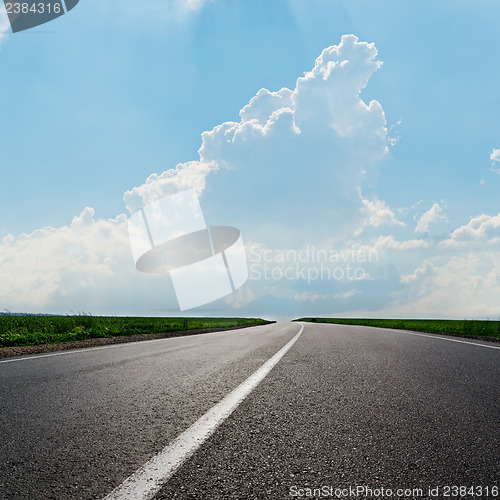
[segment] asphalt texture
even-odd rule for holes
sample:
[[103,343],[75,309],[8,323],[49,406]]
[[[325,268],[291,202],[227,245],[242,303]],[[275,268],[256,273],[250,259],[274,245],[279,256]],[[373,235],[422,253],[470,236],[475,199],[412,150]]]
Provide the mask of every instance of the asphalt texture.
[[153,456],[250,375],[295,335],[299,325],[282,324],[192,336],[125,344],[16,361],[0,362],[0,499],[58,500],[100,499]]
[[[440,336],[421,336],[394,330],[351,326],[306,324],[302,335],[262,382],[169,481],[155,498],[225,499],[278,499],[307,497],[316,487],[325,493],[348,487],[421,489],[424,495],[412,494],[403,498],[445,498],[446,486],[483,486],[483,493],[461,498],[499,498],[484,493],[500,482],[500,350],[447,340]],[[298,332],[299,324],[277,324],[234,331],[129,344],[64,355],[0,364],[0,498],[39,499],[100,499],[157,453],[272,356]],[[438,496],[429,496],[428,489],[439,487]],[[342,498],[376,498],[361,494]]]

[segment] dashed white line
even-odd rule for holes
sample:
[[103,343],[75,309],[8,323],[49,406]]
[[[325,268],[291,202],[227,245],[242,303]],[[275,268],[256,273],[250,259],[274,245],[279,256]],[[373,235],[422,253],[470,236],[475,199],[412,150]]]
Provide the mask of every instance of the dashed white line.
[[304,328],[303,324],[299,331],[291,340],[256,371],[233,391],[213,407],[191,426],[160,452],[110,493],[104,500],[151,500],[175,472],[214,432],[221,423],[228,418],[231,414],[240,404],[259,384],[299,338]]

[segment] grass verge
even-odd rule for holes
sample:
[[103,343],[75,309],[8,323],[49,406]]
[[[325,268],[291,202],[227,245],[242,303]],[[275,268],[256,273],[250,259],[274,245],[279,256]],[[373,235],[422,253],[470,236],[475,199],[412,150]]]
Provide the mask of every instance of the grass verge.
[[443,320],[397,319],[371,319],[349,318],[301,318],[293,321],[342,324],[349,325],[357,325],[398,329],[434,333],[446,334],[456,336],[468,336],[500,339],[500,321],[472,320]]
[[60,316],[18,315],[0,315],[0,347],[31,346],[43,344],[75,341],[96,338],[106,338],[110,337],[173,332],[187,332],[191,330],[226,328],[267,324],[271,322],[265,320],[252,318],[183,318],[179,317],[159,318],[93,316],[88,314]]

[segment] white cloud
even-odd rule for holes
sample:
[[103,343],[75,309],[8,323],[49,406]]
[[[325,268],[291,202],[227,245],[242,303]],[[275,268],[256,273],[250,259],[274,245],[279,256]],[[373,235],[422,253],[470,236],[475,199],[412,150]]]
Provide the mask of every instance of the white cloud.
[[[359,42],[355,36],[343,36],[340,45],[327,48],[316,61],[314,68],[298,79],[294,91],[284,88],[277,92],[261,89],[248,105],[240,111],[240,122],[226,122],[203,134],[200,156],[203,161],[216,163],[222,170],[210,183],[217,192],[219,214],[229,207],[238,219],[237,224],[255,237],[265,238],[267,243],[276,237],[314,241],[319,235],[340,237],[350,233],[363,222],[365,208],[357,188],[385,155],[389,144],[383,109],[376,100],[366,104],[360,96],[370,77],[382,64],[376,60],[377,51],[373,45]],[[295,198],[295,202],[283,205],[284,192]],[[209,201],[212,205],[217,203],[214,195]],[[230,193],[226,185],[233,186]]]
[[293,105],[292,98],[293,92],[287,88],[283,88],[277,92],[270,92],[269,90],[262,88],[239,113],[243,122],[249,122],[256,119],[258,123],[263,126],[267,124],[269,118],[276,110],[285,109],[292,109]]
[[424,260],[420,267],[416,268],[413,273],[401,277],[402,288],[397,290],[394,286],[390,294],[385,294],[380,283],[376,284],[380,294],[384,295],[384,303],[377,307],[373,307],[344,310],[342,315],[381,317],[424,318],[452,318],[456,319],[477,318],[498,318],[500,314],[499,302],[500,294],[500,247],[493,251],[468,252],[460,255],[455,255],[441,263]]
[[[387,250],[394,250],[403,251],[421,248],[427,248],[431,244],[427,241],[422,239],[414,239],[398,241],[391,234],[386,236],[379,236],[374,243],[370,248],[377,252],[381,252]],[[366,249],[367,253],[369,250],[367,247]]]
[[309,303],[322,302],[336,300],[345,300],[350,298],[357,294],[355,290],[348,290],[348,291],[331,295],[325,295],[304,291],[305,292],[296,293],[293,297],[295,301]]
[[402,293],[403,300],[399,298],[385,310],[398,315],[411,315],[411,317],[443,317],[458,318],[471,317],[475,318],[498,317],[500,313],[499,299],[500,295],[500,253],[500,247],[495,251],[472,252],[454,256],[441,265],[434,264],[428,261],[412,275],[403,277],[403,281],[409,286]]
[[475,242],[479,243],[482,246],[491,242],[495,243],[500,241],[500,214],[493,216],[483,214],[473,218],[466,224],[454,230],[448,239],[441,243],[445,246],[463,246]]
[[294,296],[294,300],[301,302],[315,302],[319,300],[332,298],[330,296],[326,296],[318,294],[305,291],[300,293],[296,293]]
[[[478,318],[497,317],[500,313],[499,305],[500,301],[500,214],[493,216],[483,215],[473,218],[466,224],[456,229],[444,240],[432,239],[396,240],[392,235],[380,236],[367,245],[358,248],[365,252],[374,251],[379,257],[376,265],[370,268],[370,274],[376,277],[376,293],[384,299],[378,304],[374,295],[370,298],[371,308],[343,311],[346,315],[370,315],[378,317],[448,317],[453,318],[474,317]],[[356,302],[362,304],[361,299]],[[397,276],[398,282],[394,281]]]
[[492,170],[500,174],[500,166],[498,165],[500,162],[500,149],[493,149],[490,155],[491,165]]
[[6,36],[7,31],[9,30],[10,26],[9,20],[6,12],[4,3],[2,2],[0,6],[0,47],[1,45],[3,40]]
[[4,237],[0,246],[0,267],[2,278],[0,285],[1,306],[7,308],[43,308],[58,297],[64,297],[77,287],[81,290],[90,289],[103,277],[108,277],[116,272],[116,265],[123,264],[122,255],[127,244],[124,215],[112,220],[94,222],[94,210],[87,207],[79,216],[74,218],[71,225],[58,228],[47,227],[37,230],[30,234],[21,234],[17,238],[11,235]]
[[[225,122],[202,134],[202,143],[197,161],[179,165],[174,169],[150,177],[145,184],[126,193],[125,198],[129,210],[172,189],[194,182],[200,193],[205,186],[205,179],[209,173],[217,171],[210,179],[210,188],[204,192],[202,203],[213,211],[213,220],[222,221],[230,219],[232,224],[240,228],[245,236],[271,244],[285,237],[298,240],[347,235],[362,224],[366,208],[357,189],[387,152],[389,144],[384,112],[377,100],[366,104],[360,96],[370,77],[381,65],[374,45],[361,42],[353,35],[343,36],[340,44],[324,50],[312,70],[297,80],[295,90],[284,88],[274,93],[262,88],[240,112],[240,122]],[[371,214],[373,223],[394,222],[383,202],[377,202],[378,216]],[[293,197],[295,201],[284,205],[283,199]]]
[[376,101],[372,101],[367,105],[360,97],[360,93],[366,86],[373,73],[382,66],[382,62],[376,60],[377,52],[374,44],[360,43],[355,35],[344,35],[340,44],[325,49],[317,59],[314,68],[303,77],[298,79],[296,88],[292,97],[295,109],[296,120],[299,127],[310,122],[312,117],[315,124],[320,123],[327,128],[333,129],[340,137],[349,138],[364,136],[371,139],[363,144],[363,150],[370,149],[369,156],[372,157],[374,145],[380,146],[380,140],[384,143],[385,150],[387,138],[387,130],[385,126],[385,116],[380,104]]
[[413,274],[405,275],[401,277],[401,282],[407,284],[418,281],[420,279],[424,276],[431,276],[435,275],[435,267],[429,260],[425,260],[422,267],[415,270]]
[[161,198],[174,193],[190,188],[195,188],[199,196],[205,188],[206,179],[207,175],[217,170],[217,166],[213,163],[195,161],[186,163],[177,165],[175,169],[168,170],[159,175],[155,173],[149,176],[144,184],[129,191],[124,194],[124,201],[128,210],[132,213],[136,210]]
[[375,198],[371,200],[363,199],[362,200],[363,205],[362,212],[365,217],[362,228],[357,231],[357,235],[361,233],[364,227],[369,226],[377,228],[383,226],[399,226],[403,227],[405,226],[404,222],[398,220],[393,212],[384,201]]
[[[241,289],[221,302],[241,314],[279,316],[284,314],[321,315],[369,310],[372,315],[449,316],[497,315],[500,292],[500,216],[481,215],[456,229],[443,241],[426,237],[419,239],[403,234],[410,231],[383,199],[361,197],[360,185],[373,174],[390,144],[383,110],[379,102],[364,103],[362,93],[374,71],[381,67],[374,44],[361,43],[352,35],[343,37],[341,43],[322,52],[311,71],[298,79],[294,89],[283,88],[275,93],[262,88],[240,112],[240,121],[226,122],[203,133],[198,159],[149,177],[144,184],[124,193],[124,201],[131,212],[173,192],[194,187],[202,198],[202,205],[209,224],[229,224],[240,228],[250,256],[264,260],[265,252],[284,247],[303,249],[308,245],[317,245],[319,249],[341,249],[356,260],[333,263],[340,268],[362,266],[366,271],[362,278],[319,280],[308,283],[302,278],[286,280],[251,280]],[[66,227],[41,229],[29,235],[5,236],[0,245],[0,307],[18,311],[66,312],[72,309],[97,312],[145,313],[155,308],[177,308],[166,276],[155,277],[136,272],[130,253],[125,215],[107,220],[95,219],[94,211],[88,207]],[[426,233],[433,224],[446,220],[442,204],[435,203],[417,221],[415,232]],[[296,262],[272,264],[282,268]],[[303,264],[318,268],[318,261]],[[362,261],[362,255],[375,257]]]
[[[130,212],[172,192],[193,186],[202,195],[202,205],[210,224],[232,224],[241,229],[245,241],[255,240],[266,244],[286,241],[291,245],[298,240],[302,245],[306,237],[326,239],[352,233],[362,220],[364,205],[357,190],[360,182],[386,153],[389,144],[383,109],[377,101],[365,103],[360,96],[371,75],[381,66],[374,45],[360,42],[355,36],[343,36],[340,45],[327,48],[316,61],[314,68],[297,81],[296,88],[271,92],[263,89],[241,110],[239,122],[226,122],[203,134],[198,159],[149,177],[144,184],[126,192],[123,198]],[[32,234],[5,238],[0,249],[1,305],[16,310],[39,308],[45,310],[83,307],[104,296],[107,303],[123,303],[123,297],[139,293],[139,283],[155,283],[151,277],[136,272],[131,259],[124,216],[109,220],[95,220],[92,209],[86,209],[70,226],[43,229]],[[279,298],[291,300],[296,291],[284,286],[273,292]],[[253,299],[253,288],[250,293],[233,299],[234,308]],[[158,296],[165,300],[165,294],[157,293],[154,289],[144,293],[138,301]],[[150,8],[161,7],[154,1]]]
[[347,299],[354,296],[357,293],[353,290],[348,290],[348,291],[341,293],[335,294],[333,298],[342,299]]
[[448,221],[447,217],[443,213],[442,207],[438,203],[434,203],[430,209],[423,214],[417,222],[415,232],[421,233],[425,233],[429,231],[429,226],[433,223],[440,221]]
[[94,209],[87,207],[79,216],[74,217],[70,225],[57,228],[48,227],[15,237],[11,235],[5,236],[0,243],[0,308],[14,311],[67,313],[72,310],[96,313],[128,313],[150,307],[154,307],[156,294],[160,295],[156,280],[146,280],[135,270],[129,245],[126,215],[121,215],[109,220],[94,220]]
[[188,8],[191,9],[200,9],[204,5],[214,0],[185,0],[186,3]]

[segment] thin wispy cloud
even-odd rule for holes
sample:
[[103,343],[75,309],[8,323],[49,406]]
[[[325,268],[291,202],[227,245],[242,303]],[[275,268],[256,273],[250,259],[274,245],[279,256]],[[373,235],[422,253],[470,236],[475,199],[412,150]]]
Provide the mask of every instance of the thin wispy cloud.
[[492,170],[500,174],[500,149],[493,149],[490,155],[491,165]]
[[415,232],[420,233],[424,233],[428,232],[431,224],[441,221],[447,222],[448,220],[444,213],[443,214],[443,209],[438,203],[434,203],[431,208],[424,213],[418,220],[415,228]]

